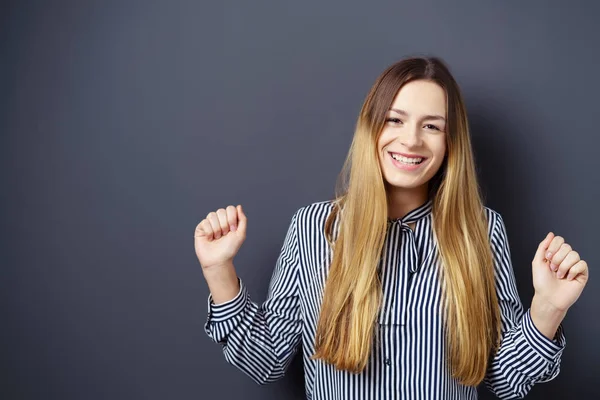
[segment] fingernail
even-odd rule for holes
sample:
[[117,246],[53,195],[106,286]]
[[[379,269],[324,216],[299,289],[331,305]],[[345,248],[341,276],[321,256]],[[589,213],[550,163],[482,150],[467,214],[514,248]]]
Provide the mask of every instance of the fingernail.
[[560,279],[562,279],[564,275],[565,274],[561,271],[560,270],[557,274],[557,277]]
[[546,259],[550,259],[552,255],[552,254],[551,252],[547,252],[546,255]]
[[556,272],[558,268],[558,266],[553,264],[550,264],[550,267],[552,271]]
[[230,228],[231,231],[236,231],[237,228],[236,225],[231,225]]

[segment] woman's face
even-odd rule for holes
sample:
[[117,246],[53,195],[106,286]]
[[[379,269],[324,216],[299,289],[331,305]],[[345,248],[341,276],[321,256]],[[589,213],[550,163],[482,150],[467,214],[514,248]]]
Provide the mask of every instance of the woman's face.
[[377,146],[380,165],[385,179],[392,189],[427,189],[427,182],[436,174],[443,162],[446,150],[446,93],[436,82],[422,80],[417,80],[405,84],[397,94],[387,115],[384,127],[378,139]]

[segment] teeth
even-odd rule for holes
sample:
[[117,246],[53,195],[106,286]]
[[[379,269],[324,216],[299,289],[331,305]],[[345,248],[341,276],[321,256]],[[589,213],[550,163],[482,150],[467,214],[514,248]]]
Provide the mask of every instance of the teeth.
[[394,154],[391,154],[392,157],[396,160],[406,164],[419,164],[424,159],[420,158],[409,158]]

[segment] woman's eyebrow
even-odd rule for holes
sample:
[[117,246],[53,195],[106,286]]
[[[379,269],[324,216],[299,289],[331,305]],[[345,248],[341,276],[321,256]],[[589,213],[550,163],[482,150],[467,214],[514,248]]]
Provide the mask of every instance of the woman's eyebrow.
[[[445,121],[445,118],[439,115],[426,115],[421,119],[426,120],[438,120]],[[389,110],[392,111],[404,116],[408,116],[409,115],[406,111],[399,109],[397,109],[393,108]]]

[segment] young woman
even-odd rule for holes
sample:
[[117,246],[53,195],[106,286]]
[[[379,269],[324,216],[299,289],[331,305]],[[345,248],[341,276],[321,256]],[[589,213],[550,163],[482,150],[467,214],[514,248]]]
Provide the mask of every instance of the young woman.
[[205,330],[211,339],[222,345],[226,360],[262,384],[282,377],[302,339],[307,399],[477,399],[477,385],[483,382],[500,398],[523,397],[535,383],[552,380],[558,373],[565,340],[560,323],[585,286],[589,274],[586,262],[559,236],[549,233],[539,246],[531,263],[535,293],[529,310],[524,311],[516,289],[505,226],[499,214],[483,205],[478,187],[465,108],[458,85],[442,61],[436,58],[409,58],[392,65],[376,81],[363,104],[336,199],[309,204],[294,213],[271,279],[266,301],[261,305],[251,301],[244,283],[237,277],[232,261],[245,239],[247,219],[240,205],[211,212],[195,229],[195,250],[211,293]]

